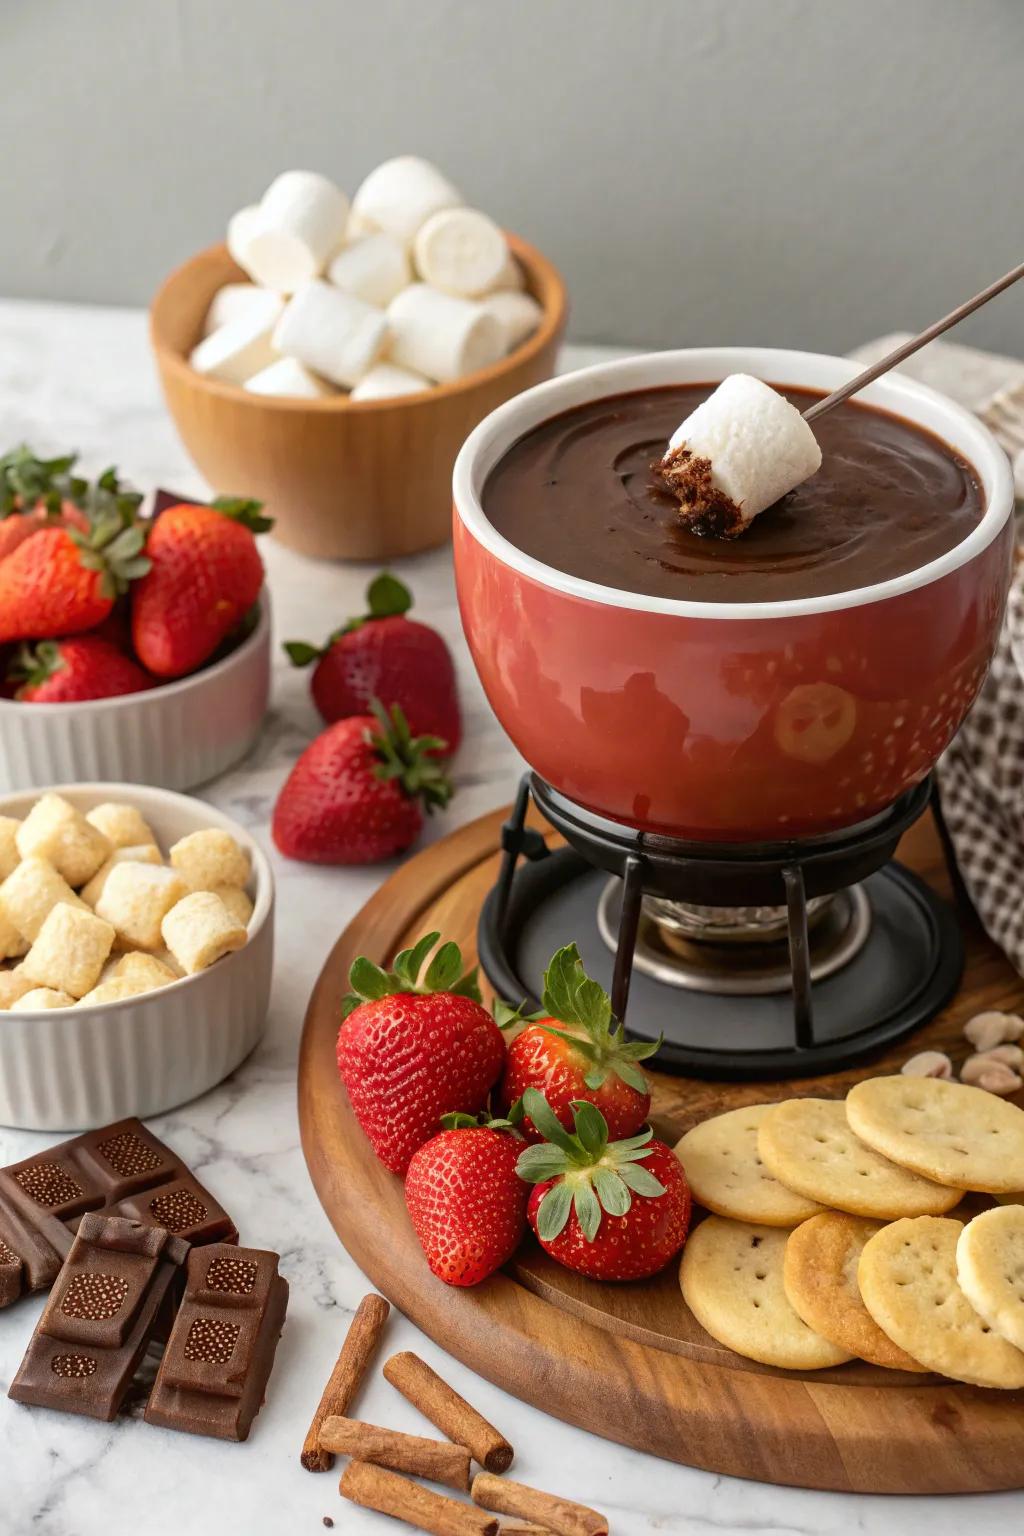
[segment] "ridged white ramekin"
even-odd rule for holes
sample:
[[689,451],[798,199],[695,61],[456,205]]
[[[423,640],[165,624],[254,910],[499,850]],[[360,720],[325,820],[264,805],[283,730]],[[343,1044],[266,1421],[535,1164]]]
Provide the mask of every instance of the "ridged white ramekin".
[[[128,1116],[148,1117],[198,1096],[228,1076],[252,1050],[263,1033],[269,1000],[273,957],[273,879],[267,859],[250,835],[234,821],[203,802],[163,790],[121,783],[55,785],[56,791],[84,811],[105,800],[123,801],[138,807],[156,835],[163,851],[188,832],[211,826],[227,829],[248,851],[253,865],[249,893],[254,903],[247,944],[206,971],[154,991],[107,1006],[21,1013],[0,1010],[0,1124],[39,1131],[89,1129]],[[0,799],[0,814],[24,817],[43,788]]]
[[33,788],[51,782],[125,781],[183,790],[208,781],[238,761],[256,740],[269,698],[271,634],[269,597],[264,589],[259,620],[253,633],[229,656],[194,675],[136,694],[72,704],[26,704],[0,699],[0,792]]

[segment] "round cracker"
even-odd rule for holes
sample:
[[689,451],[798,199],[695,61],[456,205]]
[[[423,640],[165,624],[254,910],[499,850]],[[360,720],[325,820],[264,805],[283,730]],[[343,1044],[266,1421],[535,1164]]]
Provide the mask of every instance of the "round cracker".
[[959,1236],[956,1253],[958,1283],[973,1308],[996,1333],[1019,1350],[1024,1352],[1024,1205],[1007,1204],[995,1207],[976,1217],[965,1226]]
[[822,1206],[787,1189],[766,1169],[757,1149],[758,1130],[770,1105],[754,1105],[722,1113],[695,1126],[681,1138],[674,1150],[683,1167],[695,1201],[714,1213],[736,1220],[789,1229],[822,1211]]
[[783,1282],[783,1265],[788,1232],[711,1215],[690,1234],[684,1249],[679,1277],[683,1296],[692,1313],[711,1336],[740,1355],[783,1369],[818,1369],[843,1363],[851,1357],[848,1351],[838,1348],[806,1325],[787,1300]]
[[961,1188],[992,1193],[1019,1191],[1024,1185],[1024,1110],[975,1086],[943,1080],[902,1076],[872,1078],[853,1086],[847,1098],[848,1121],[857,1135],[883,1155],[924,1177]]
[[886,1220],[900,1217],[945,1213],[961,1199],[961,1192],[906,1171],[863,1143],[850,1128],[843,1101],[806,1098],[790,1100],[771,1107],[760,1125],[758,1144],[763,1162],[780,1182],[807,1198],[856,1215]]
[[963,1225],[951,1218],[920,1217],[899,1220],[883,1228],[865,1244],[858,1266],[858,1281],[863,1301],[874,1320],[891,1339],[929,1369],[977,1386],[1011,1389],[1024,1387],[1024,1354],[998,1335],[973,1308],[957,1282],[957,1245]]
[[839,1212],[827,1212],[809,1219],[789,1235],[784,1256],[784,1282],[787,1299],[806,1324],[838,1347],[881,1367],[917,1372],[927,1369],[889,1339],[865,1308],[856,1278],[859,1258],[866,1241],[883,1228],[880,1222]]

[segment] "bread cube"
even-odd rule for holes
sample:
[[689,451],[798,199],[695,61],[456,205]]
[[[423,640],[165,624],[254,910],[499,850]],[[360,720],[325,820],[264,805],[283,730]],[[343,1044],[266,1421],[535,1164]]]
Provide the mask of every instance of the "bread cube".
[[213,893],[219,897],[235,920],[244,926],[248,926],[253,910],[253,902],[244,889],[236,886],[221,885],[213,888]]
[[157,845],[157,839],[139,810],[130,804],[118,802],[103,802],[86,812],[86,820],[103,834],[115,849],[140,845]]
[[117,865],[126,862],[156,865],[162,865],[163,859],[159,849],[153,842],[139,845],[130,845],[115,847],[111,855],[87,884],[82,887],[80,894],[83,901],[94,908],[102,893],[111,870]]
[[95,909],[98,916],[113,925],[120,945],[126,949],[156,950],[161,944],[161,922],[166,913],[189,892],[183,876],[173,869],[141,863],[126,862],[115,865],[111,870]]
[[40,1011],[70,1007],[75,1003],[75,999],[64,991],[47,987],[36,987],[22,995],[13,1007],[13,1011]]
[[187,835],[172,846],[169,852],[170,865],[179,871],[192,891],[210,891],[219,886],[245,887],[250,877],[250,861],[247,853],[229,833],[219,828],[208,828]]
[[233,917],[221,899],[211,891],[198,891],[185,896],[164,917],[162,927],[163,938],[174,957],[188,975],[203,971],[227,954],[243,947],[247,940],[247,929]]
[[180,978],[180,972],[172,969],[155,955],[138,951],[132,951],[122,956],[114,965],[110,979],[119,979],[144,982],[144,990],[164,986]]
[[0,887],[0,913],[31,943],[36,939],[47,915],[60,902],[88,911],[88,906],[72,890],[69,884],[44,858],[24,857]]
[[110,841],[64,798],[52,792],[43,795],[36,803],[16,833],[17,847],[22,859],[35,857],[47,860],[72,887],[77,888],[89,880],[113,851]]
[[97,986],[83,996],[75,1006],[82,1007],[94,1007],[107,1005],[137,996],[154,989],[139,977],[126,977],[122,976],[100,981]]
[[96,985],[114,941],[115,931],[113,925],[85,909],[59,902],[47,916],[22,966],[24,975],[38,986],[62,990],[79,999]]
[[22,823],[18,819],[6,816],[0,816],[0,882],[6,879],[16,866],[21,857],[17,847],[17,833]]
[[19,959],[27,953],[28,943],[20,932],[0,909],[0,961],[8,959]]
[[35,983],[24,975],[22,965],[9,969],[0,969],[0,1012],[12,1009],[20,998],[35,987]]

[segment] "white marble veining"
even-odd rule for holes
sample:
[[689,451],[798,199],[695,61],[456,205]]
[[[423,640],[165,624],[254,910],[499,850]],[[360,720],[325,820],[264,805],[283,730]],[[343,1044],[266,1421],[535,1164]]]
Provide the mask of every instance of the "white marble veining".
[[[317,1202],[301,1155],[295,1105],[295,1062],[307,996],[332,942],[389,870],[318,869],[281,860],[268,838],[269,811],[285,772],[317,727],[305,676],[278,662],[267,728],[248,761],[205,791],[209,799],[245,823],[271,855],[278,884],[278,959],[268,1030],[262,1046],[227,1084],[153,1123],[235,1215],[245,1241],[278,1249],[292,1290],[289,1314],[264,1410],[245,1446],[227,1445],[162,1431],[133,1419],[106,1425],[0,1401],[0,1536],[177,1536],[314,1536],[326,1514],[346,1533],[386,1533],[394,1524],[340,1501],[334,1475],[311,1476],[298,1467],[298,1447],[353,1308],[368,1284],[337,1241]],[[718,1477],[654,1459],[560,1424],[445,1359],[442,1369],[518,1446],[516,1476],[605,1509],[618,1536],[719,1532],[955,1536],[967,1519],[979,1536],[1008,1529],[1022,1514],[1016,1495],[910,1500],[811,1493]],[[162,409],[140,312],[0,302],[0,439],[4,446],[24,439],[44,450],[77,446],[91,471],[115,461],[140,488],[160,484],[190,495],[203,491]],[[442,630],[456,654],[467,732],[456,768],[458,794],[450,813],[433,821],[426,836],[435,837],[505,801],[519,764],[483,700],[460,635],[448,553],[441,551],[399,564],[415,593],[417,614]],[[344,616],[359,610],[368,569],[311,563],[267,541],[264,548],[280,637],[320,639]],[[6,1392],[42,1303],[33,1299],[0,1314],[0,1392]],[[358,1407],[369,1420],[424,1432],[416,1413],[375,1374]],[[443,1354],[403,1318],[394,1317],[388,1346],[414,1348],[436,1364]],[[971,356],[973,402],[1007,382],[1006,367]],[[961,363],[937,350],[925,365],[939,387],[962,393]],[[56,1140],[0,1129],[0,1165]],[[608,350],[567,349],[567,365],[611,355]]]

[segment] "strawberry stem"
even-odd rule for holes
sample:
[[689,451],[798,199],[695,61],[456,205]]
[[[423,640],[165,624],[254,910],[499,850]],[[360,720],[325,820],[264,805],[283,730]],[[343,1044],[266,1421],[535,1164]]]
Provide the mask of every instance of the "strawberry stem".
[[367,613],[349,618],[343,626],[333,631],[322,646],[318,647],[303,641],[289,641],[284,643],[284,649],[293,665],[300,668],[308,666],[325,655],[338,640],[375,620],[404,615],[412,606],[412,596],[408,588],[390,572],[382,571],[369,585],[366,592]]
[[389,712],[377,698],[371,700],[370,709],[377,723],[377,730],[367,729],[366,739],[375,749],[379,761],[374,769],[375,776],[382,781],[397,780],[407,797],[420,799],[427,814],[448,805],[454,790],[444,768],[432,754],[445,749],[447,744],[443,739],[430,735],[413,737],[404,712],[398,704],[393,704]]
[[66,666],[58,642],[54,640],[44,640],[33,646],[25,642],[20,646],[8,665],[6,676],[8,681],[22,685],[18,690],[38,688],[60,670]]
[[[584,1080],[588,1088],[595,1091],[601,1087],[611,1072],[640,1094],[648,1091],[647,1081],[638,1063],[656,1054],[662,1045],[663,1035],[656,1042],[627,1041],[623,1025],[613,1018],[609,996],[597,981],[587,976],[576,945],[571,943],[555,953],[544,975],[543,1007],[548,1018],[540,1020],[540,1027],[571,1045],[589,1065]],[[550,1018],[569,1025],[569,1030],[556,1029]]]
[[231,520],[244,526],[254,534],[266,532],[272,528],[274,520],[262,514],[263,502],[254,499],[222,496],[214,499],[209,506]]
[[452,940],[439,946],[421,983],[420,974],[427,957],[439,942],[441,935],[435,931],[424,936],[413,946],[402,951],[396,956],[391,971],[385,970],[364,956],[357,957],[350,970],[349,981],[351,990],[342,1001],[343,1019],[362,1003],[391,995],[444,993],[468,997],[477,1002],[481,1002],[477,968],[464,972],[461,951]]
[[39,458],[23,443],[0,458],[0,521],[12,513],[28,511],[40,504],[51,518],[59,513],[65,499],[80,504],[88,489],[88,482],[70,473],[79,455],[73,453],[47,460]]

